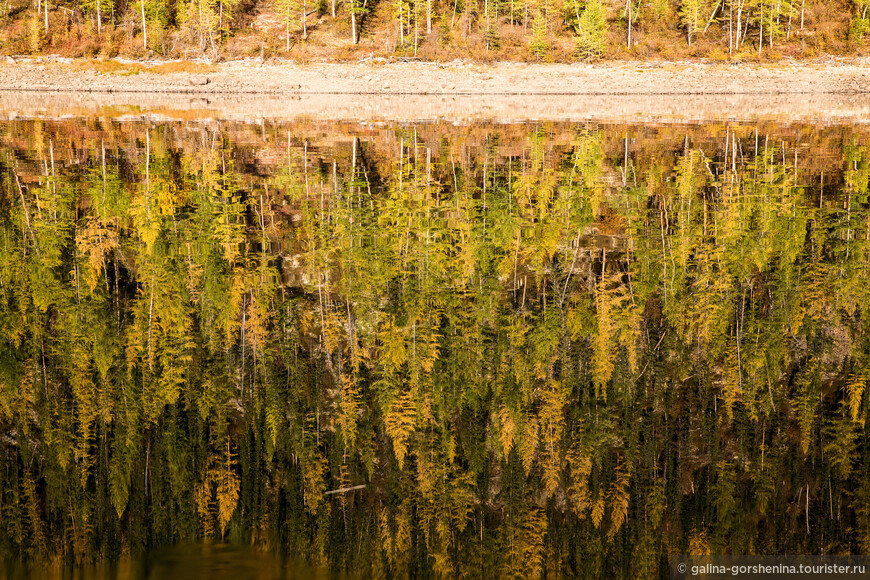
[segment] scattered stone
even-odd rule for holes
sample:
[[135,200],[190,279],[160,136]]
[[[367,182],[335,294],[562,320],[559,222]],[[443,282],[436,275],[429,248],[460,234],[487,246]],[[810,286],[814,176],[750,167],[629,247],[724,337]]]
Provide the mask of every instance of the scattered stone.
[[202,86],[206,85],[210,83],[210,79],[207,77],[190,77],[189,81],[190,85],[197,86]]
[[17,64],[15,60],[15,59],[10,56],[6,56],[5,58],[5,62],[8,64]]

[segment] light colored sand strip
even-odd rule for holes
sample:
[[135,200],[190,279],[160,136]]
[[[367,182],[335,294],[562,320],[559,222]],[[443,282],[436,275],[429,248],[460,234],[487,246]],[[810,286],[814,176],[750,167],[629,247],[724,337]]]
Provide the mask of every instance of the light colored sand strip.
[[259,64],[253,61],[225,63],[211,67],[209,72],[195,74],[139,72],[142,63],[136,63],[135,74],[99,73],[88,64],[56,60],[51,61],[0,62],[0,90],[167,93],[208,95],[227,94],[414,94],[469,95],[521,94],[536,95],[665,95],[688,94],[719,95],[752,94],[845,94],[870,93],[870,69],[866,60],[851,59],[846,61],[787,63],[772,65],[742,64],[657,63],[547,64],[502,63],[493,65],[414,63],[311,64]]
[[477,96],[304,95],[296,96],[239,95],[117,94],[96,93],[0,92],[0,119],[85,117],[98,116],[126,120],[194,119],[239,121],[312,119],[317,120],[388,122],[444,121],[462,124],[478,122],[571,121],[576,122],[585,120],[634,123],[711,121],[715,120],[797,122],[870,123],[870,95],[720,95],[652,96],[493,96],[485,98]]

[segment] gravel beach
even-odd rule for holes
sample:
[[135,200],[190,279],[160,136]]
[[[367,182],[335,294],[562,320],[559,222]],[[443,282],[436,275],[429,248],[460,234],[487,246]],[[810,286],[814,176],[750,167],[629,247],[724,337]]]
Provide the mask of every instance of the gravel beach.
[[351,64],[330,64],[260,63],[255,60],[226,62],[207,66],[207,72],[149,72],[148,67],[159,63],[134,63],[141,71],[100,72],[85,62],[59,58],[19,59],[9,57],[0,63],[0,89],[5,90],[210,94],[418,94],[459,95],[722,95],[749,94],[856,94],[870,92],[870,64],[858,59],[762,64],[645,63],[633,62],[612,62],[593,64],[547,64],[503,63],[488,65],[461,63],[436,63],[373,61]]

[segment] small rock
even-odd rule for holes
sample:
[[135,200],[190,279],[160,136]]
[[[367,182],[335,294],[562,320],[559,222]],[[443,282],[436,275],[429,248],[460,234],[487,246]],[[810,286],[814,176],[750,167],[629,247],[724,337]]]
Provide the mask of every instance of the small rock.
[[10,56],[6,56],[5,58],[5,62],[8,64],[17,64],[15,60],[15,59]]
[[188,80],[190,84],[196,86],[201,86],[209,84],[210,80],[208,77],[192,77]]

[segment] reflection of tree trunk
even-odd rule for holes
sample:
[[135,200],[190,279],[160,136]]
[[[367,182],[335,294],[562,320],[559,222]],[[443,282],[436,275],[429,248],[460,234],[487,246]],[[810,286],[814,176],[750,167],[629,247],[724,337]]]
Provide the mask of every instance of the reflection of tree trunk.
[[240,368],[241,375],[240,379],[241,387],[241,396],[244,397],[245,364],[245,338],[246,316],[246,300],[247,294],[243,295],[242,310],[242,318],[240,331],[241,353],[241,370]]
[[38,248],[34,234],[31,225],[28,208],[23,194],[23,189],[20,183],[17,171],[13,171],[25,216],[26,224],[35,248],[37,252],[37,255],[39,255]]
[[154,297],[154,276],[152,275],[150,292],[149,311],[148,340],[148,352],[149,370],[153,371],[153,361],[152,338],[153,307]]
[[146,209],[146,215],[150,223],[150,202],[149,198],[150,180],[150,131],[146,130],[146,176],[145,187]]
[[363,484],[355,486],[349,487],[324,492],[324,495],[328,495],[342,493],[366,488],[366,484]]

